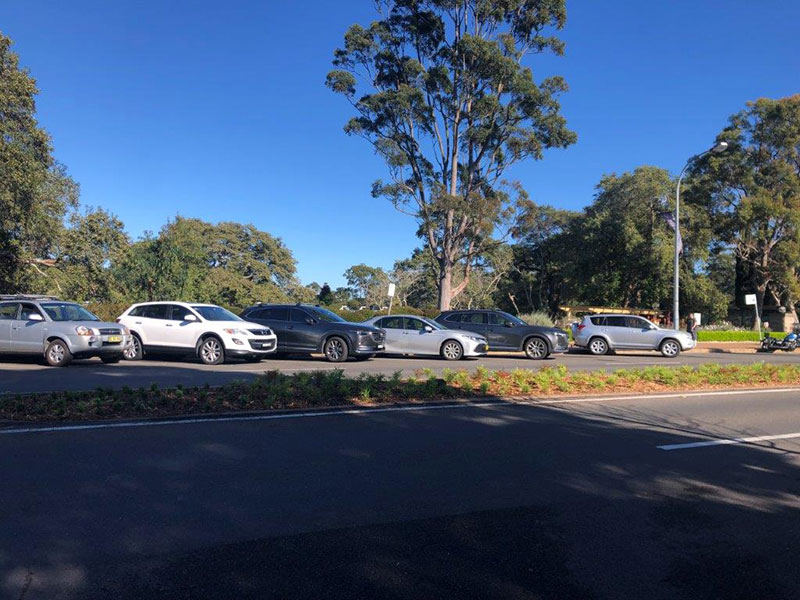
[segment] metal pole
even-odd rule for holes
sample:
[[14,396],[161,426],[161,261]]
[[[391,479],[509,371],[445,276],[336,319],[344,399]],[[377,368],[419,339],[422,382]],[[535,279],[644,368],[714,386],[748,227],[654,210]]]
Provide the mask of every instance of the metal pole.
[[684,167],[680,174],[676,189],[675,222],[674,259],[674,275],[673,318],[673,328],[678,330],[680,326],[679,313],[679,280],[680,222],[680,190],[682,180],[691,160],[691,158]]

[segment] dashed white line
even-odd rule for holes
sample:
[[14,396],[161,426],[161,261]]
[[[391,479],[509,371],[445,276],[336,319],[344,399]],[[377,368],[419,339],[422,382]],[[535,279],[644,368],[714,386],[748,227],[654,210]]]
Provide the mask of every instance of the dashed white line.
[[794,433],[748,437],[716,440],[688,443],[662,445],[657,447],[660,449],[670,451],[722,445],[730,445],[751,443],[763,441],[778,440],[787,439],[800,438],[800,432]]

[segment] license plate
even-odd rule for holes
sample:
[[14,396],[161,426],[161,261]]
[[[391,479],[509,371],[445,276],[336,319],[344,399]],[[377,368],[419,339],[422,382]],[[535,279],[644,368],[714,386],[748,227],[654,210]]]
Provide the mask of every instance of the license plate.
[[118,343],[122,341],[122,340],[121,336],[109,336],[107,339],[108,342],[113,343]]

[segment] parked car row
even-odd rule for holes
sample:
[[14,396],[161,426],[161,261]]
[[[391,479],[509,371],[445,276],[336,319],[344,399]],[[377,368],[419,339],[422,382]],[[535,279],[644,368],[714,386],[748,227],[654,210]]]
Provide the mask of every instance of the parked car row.
[[[141,359],[148,353],[193,356],[212,366],[234,357],[256,362],[270,355],[322,353],[329,362],[369,359],[377,354],[427,355],[452,360],[485,355],[490,350],[523,351],[529,359],[540,359],[568,350],[568,333],[558,328],[529,325],[519,318],[499,310],[456,310],[442,312],[435,320],[413,315],[381,315],[360,323],[351,323],[321,306],[259,303],[244,310],[240,317],[219,306],[204,303],[150,302],[131,305],[114,323],[103,323],[82,305],[47,296],[0,296],[0,353],[42,355],[51,366],[66,366],[75,358],[100,357],[105,363]],[[689,333],[661,329],[645,319],[628,315],[591,315],[572,326],[575,345],[586,348],[593,354],[604,354],[615,349],[657,349],[670,358],[695,346]]]

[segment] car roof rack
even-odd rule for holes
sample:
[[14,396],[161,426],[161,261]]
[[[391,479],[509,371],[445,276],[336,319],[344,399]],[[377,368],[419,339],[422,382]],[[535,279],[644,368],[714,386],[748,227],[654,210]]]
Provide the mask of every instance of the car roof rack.
[[49,295],[20,294],[0,294],[0,299],[5,301],[10,300],[61,300],[58,297]]

